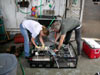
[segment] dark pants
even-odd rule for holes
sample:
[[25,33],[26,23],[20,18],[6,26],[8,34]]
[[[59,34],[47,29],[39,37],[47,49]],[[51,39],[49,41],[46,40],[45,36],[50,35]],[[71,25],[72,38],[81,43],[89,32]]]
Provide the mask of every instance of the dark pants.
[[75,39],[77,44],[77,48],[78,52],[77,50],[79,56],[81,53],[81,35],[80,28],[78,29],[75,28],[73,29],[72,30],[67,32],[66,35],[64,43],[67,44],[68,44],[69,41],[71,37],[71,35],[73,31],[74,29],[75,31]]

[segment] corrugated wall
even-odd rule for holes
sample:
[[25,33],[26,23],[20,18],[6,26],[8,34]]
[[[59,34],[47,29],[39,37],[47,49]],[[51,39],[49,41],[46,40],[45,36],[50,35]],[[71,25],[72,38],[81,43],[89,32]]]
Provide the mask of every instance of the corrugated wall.
[[13,30],[17,30],[19,27],[19,25],[26,15],[22,14],[23,13],[17,12],[17,10],[15,0],[0,0],[0,8],[3,16],[4,22],[4,24],[7,30],[12,31]]

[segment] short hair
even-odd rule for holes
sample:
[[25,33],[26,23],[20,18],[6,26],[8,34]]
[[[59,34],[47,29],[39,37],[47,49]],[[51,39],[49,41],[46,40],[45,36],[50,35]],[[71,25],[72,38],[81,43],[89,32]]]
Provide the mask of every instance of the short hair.
[[43,35],[44,33],[47,37],[49,34],[49,30],[44,26],[42,26]]
[[60,30],[61,25],[60,21],[56,21],[52,24],[51,28],[53,29]]

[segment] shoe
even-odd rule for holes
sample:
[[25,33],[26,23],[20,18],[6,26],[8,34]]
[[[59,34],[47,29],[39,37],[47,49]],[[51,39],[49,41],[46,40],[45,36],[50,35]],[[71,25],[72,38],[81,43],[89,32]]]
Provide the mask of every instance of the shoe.
[[100,72],[98,72],[94,75],[100,75]]
[[30,57],[25,56],[27,57],[24,58],[29,59]]

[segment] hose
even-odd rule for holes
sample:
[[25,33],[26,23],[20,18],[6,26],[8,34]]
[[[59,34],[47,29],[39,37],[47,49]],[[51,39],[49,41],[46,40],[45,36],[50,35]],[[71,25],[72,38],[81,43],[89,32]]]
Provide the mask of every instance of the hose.
[[25,75],[25,72],[23,67],[21,63],[21,58],[19,56],[19,63],[22,71],[22,75]]
[[21,63],[21,56],[23,56],[23,52],[19,57],[18,60],[19,58],[19,62],[22,73],[22,75],[26,75],[25,74],[24,68]]
[[[42,15],[42,10],[41,12],[42,8],[40,5],[40,17],[41,19]],[[42,4],[42,0],[40,0],[40,4],[41,6]]]
[[77,0],[73,0],[73,4],[77,4]]
[[55,18],[55,16],[50,23],[48,27],[49,29],[50,27],[50,25],[54,22]]
[[22,11],[19,7],[19,11],[24,14],[30,14],[32,12],[26,12]]
[[[18,9],[19,11],[24,14],[30,14],[32,12],[25,12],[20,9],[19,7]],[[16,6],[18,6],[17,0],[15,0]]]

